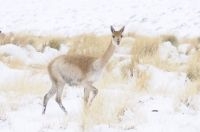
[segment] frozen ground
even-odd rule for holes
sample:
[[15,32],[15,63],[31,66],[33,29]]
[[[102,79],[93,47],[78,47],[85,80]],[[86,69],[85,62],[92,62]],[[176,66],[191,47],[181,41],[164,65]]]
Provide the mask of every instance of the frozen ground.
[[[180,97],[187,87],[190,82],[185,73],[180,71],[171,72],[160,69],[151,65],[139,65],[138,68],[146,72],[150,75],[148,86],[148,92],[141,93],[133,90],[132,92],[128,91],[128,96],[120,93],[130,87],[134,81],[134,78],[129,78],[125,84],[115,83],[104,89],[99,89],[100,93],[112,94],[111,98],[116,99],[109,102],[112,104],[106,106],[105,110],[113,110],[112,101],[116,104],[126,97],[127,101],[124,101],[128,104],[120,115],[117,123],[108,123],[94,124],[86,128],[88,124],[84,122],[83,93],[83,89],[74,87],[66,88],[64,94],[64,104],[69,112],[66,117],[52,98],[49,102],[46,115],[42,116],[42,100],[44,95],[49,89],[51,84],[45,68],[49,61],[53,58],[66,52],[69,47],[62,46],[61,50],[57,50],[47,47],[43,53],[36,51],[32,46],[28,45],[23,48],[12,44],[0,45],[0,131],[3,132],[62,132],[66,131],[73,132],[138,132],[200,132],[200,113],[199,109],[200,103],[199,95],[191,97],[186,100],[181,100]],[[93,32],[99,34],[109,34],[109,25],[114,24],[115,26],[126,25],[126,32],[129,31],[151,35],[163,33],[174,33],[181,36],[198,36],[200,27],[200,0],[114,0],[75,0],[71,1],[67,0],[0,0],[0,30],[4,32],[27,32],[35,34],[46,35],[52,34],[71,35]],[[169,42],[160,43],[159,52],[161,58],[168,61],[183,65],[187,63],[190,55],[186,54],[187,44],[181,46],[176,48]],[[8,65],[13,60],[23,61],[23,67],[17,68]],[[112,71],[119,71],[118,67]],[[103,106],[107,102],[101,102]]]
[[198,0],[127,0],[104,0],[100,1],[96,0],[75,0],[71,1],[67,0],[28,0],[5,0],[7,1],[1,0],[0,3],[0,19],[1,17],[0,25],[0,29],[4,32],[28,32],[40,34],[40,35],[49,34],[76,35],[81,33],[90,32],[101,34],[108,33],[109,26],[113,24],[117,26],[122,25],[127,26],[126,30],[129,31],[138,32],[148,34],[173,33],[183,36],[199,36],[200,20],[200,7],[199,9],[200,1]]
[[[25,66],[23,69],[9,68],[5,63],[0,63],[0,70],[1,74],[0,79],[1,90],[0,95],[0,103],[1,107],[0,112],[0,128],[2,132],[19,132],[23,131],[36,132],[52,132],[56,131],[61,132],[67,131],[74,132],[80,132],[84,131],[93,132],[101,132],[105,131],[114,132],[172,132],[176,131],[189,132],[198,132],[200,129],[199,125],[200,117],[200,113],[199,108],[200,102],[198,101],[200,96],[191,97],[187,102],[182,101],[179,97],[184,91],[190,82],[185,73],[177,72],[168,72],[150,65],[139,65],[138,67],[145,72],[149,73],[150,77],[148,88],[150,92],[138,92],[133,90],[132,93],[126,94],[120,94],[124,88],[124,90],[132,86],[132,82],[134,82],[134,77],[132,78],[124,84],[114,84],[114,83],[105,89],[100,89],[101,93],[107,94],[112,93],[112,98],[121,102],[120,99],[126,96],[126,101],[129,105],[125,107],[119,117],[119,121],[116,123],[107,124],[107,123],[96,124],[85,128],[88,124],[84,122],[83,89],[74,87],[66,88],[64,94],[64,104],[68,111],[67,117],[60,109],[54,100],[55,99],[50,99],[47,109],[46,115],[42,115],[42,100],[45,93],[50,87],[51,82],[44,68],[41,72],[36,72],[30,68]],[[44,56],[52,58],[62,53],[62,50],[57,50],[47,47],[44,53],[39,53],[34,50],[30,51],[31,45],[28,49],[9,44],[4,46],[0,46],[0,51],[10,57],[15,57],[18,59],[22,59],[26,61],[25,65],[29,66],[30,62],[34,64],[45,64],[50,61],[47,59],[43,59],[38,63],[36,58],[32,57],[32,54],[37,55],[38,58],[43,58]],[[175,47],[168,43],[168,47],[169,52],[162,53],[163,59],[172,59],[166,54],[171,54],[175,58],[179,56],[178,50],[173,50]],[[158,50],[162,50],[166,45],[164,42]],[[111,102],[111,106],[107,106],[108,109],[112,109],[116,107],[112,105],[112,100]],[[187,62],[187,57],[184,58],[182,64]],[[8,52],[10,51],[15,48],[14,52]]]

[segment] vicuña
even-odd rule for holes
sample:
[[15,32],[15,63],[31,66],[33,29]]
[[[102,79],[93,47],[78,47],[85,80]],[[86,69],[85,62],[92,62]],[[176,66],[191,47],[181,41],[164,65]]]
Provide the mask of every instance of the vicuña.
[[66,83],[70,86],[78,85],[83,87],[84,89],[84,100],[86,105],[90,105],[95,97],[97,95],[98,91],[93,85],[94,82],[98,80],[98,78],[104,67],[112,56],[115,51],[116,47],[120,45],[120,42],[123,36],[122,34],[124,30],[124,27],[117,31],[111,26],[112,38],[108,47],[104,54],[99,58],[77,55],[64,55],[57,57],[53,60],[52,60],[48,66],[48,71],[52,84],[51,88],[48,92],[44,97],[43,104],[43,113],[44,115],[46,110],[47,104],[48,102],[51,97],[56,94],[56,101],[62,110],[66,113],[68,112],[66,110],[62,103],[62,95],[64,86]]

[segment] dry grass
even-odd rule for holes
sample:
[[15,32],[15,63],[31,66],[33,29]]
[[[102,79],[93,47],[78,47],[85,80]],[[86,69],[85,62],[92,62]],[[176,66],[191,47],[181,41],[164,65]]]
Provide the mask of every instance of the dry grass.
[[200,48],[200,37],[196,37],[192,38],[184,38],[180,40],[182,44],[183,42],[183,44],[186,43],[192,45],[188,48],[187,53],[188,54],[192,49],[199,50]]
[[120,71],[121,69],[121,75],[123,79],[127,79],[134,76],[135,72],[136,70],[137,72],[136,64],[137,66],[137,64],[133,62],[134,63],[130,62],[132,63],[122,65]]
[[124,65],[123,69],[122,67],[122,73],[124,77],[127,77],[127,72],[128,74],[127,70],[132,72],[132,70],[138,65],[136,64],[143,63],[144,63],[144,59],[149,58],[151,58],[156,52],[157,54],[157,52],[159,45],[159,41],[161,40],[157,39],[155,41],[155,39],[148,37],[143,36],[139,36],[135,38],[135,43],[134,41],[133,46],[131,52],[131,63],[127,65]]
[[2,54],[0,52],[0,61],[7,65],[8,67],[13,68],[23,68],[25,65],[23,61],[24,60],[21,60],[17,58],[9,56],[10,55]]
[[179,70],[180,66],[180,64],[173,63],[166,60],[162,60],[158,52],[159,44],[163,41],[161,37],[153,37],[138,35],[134,34],[134,39],[135,39],[132,43],[131,58],[131,63],[125,65],[121,68],[122,74],[123,77],[126,78],[133,74],[137,74],[138,71],[136,67],[137,67],[138,64],[148,64],[153,65],[161,69],[168,71],[175,71]]
[[153,55],[155,56],[148,57],[148,56],[142,59],[141,63],[144,64],[149,64],[154,66],[160,69],[167,71],[173,71],[171,72],[176,71],[182,70],[181,68],[181,64],[174,63],[167,60],[165,60],[161,59],[159,55],[157,54]]
[[112,89],[107,89],[101,90],[97,97],[95,99],[93,103],[90,108],[85,108],[84,117],[84,124],[88,126],[90,125],[103,124],[116,124],[120,122],[120,117],[123,115],[126,108],[128,104],[127,105],[127,100],[129,100],[131,96],[130,95],[130,91],[124,89],[120,89],[114,88]]
[[[148,86],[150,78],[150,75],[145,71],[140,69],[136,66],[137,65],[133,66],[130,64],[126,65],[125,64],[123,68],[122,66],[121,72],[122,71],[121,73],[123,78],[126,79],[134,78],[134,80],[132,80],[131,84],[133,89],[132,90],[140,92],[146,91],[148,90]],[[130,71],[127,71],[128,70]]]
[[[85,34],[68,38],[60,36],[37,36],[26,34],[13,34],[11,33],[6,35],[1,33],[0,36],[0,43],[3,44],[10,43],[14,43],[18,45],[22,45],[31,44],[37,49],[41,50],[45,47],[44,46],[48,45],[53,48],[59,49],[60,44],[62,43],[66,43],[70,44],[71,47],[68,53],[71,54],[78,54],[98,57],[104,53],[106,49],[110,42],[110,35],[99,36],[92,34]],[[168,71],[177,69],[177,64],[172,64],[168,62],[164,61],[161,60],[158,56],[157,51],[159,47],[159,44],[163,41],[170,41],[173,43],[178,41],[174,35],[165,35],[154,37],[139,35],[135,33],[128,33],[125,38],[122,42],[123,42],[121,46],[131,48],[132,61],[130,65],[127,65],[122,68],[122,73],[129,73],[139,63],[144,64],[152,64],[162,69],[168,70]],[[20,60],[17,60],[9,59],[5,61],[4,57],[1,56],[0,59],[2,60],[6,63],[11,67],[20,67],[25,64]],[[112,65],[118,63],[118,62],[113,63],[111,62],[108,67],[111,67],[111,68],[108,69],[112,69]],[[196,37],[195,42],[196,45],[198,39]],[[126,76],[125,74],[123,75]]]
[[193,55],[188,63],[187,74],[188,78],[193,81],[198,80],[200,77],[200,64],[199,66],[200,58],[200,53],[198,52]]
[[6,83],[2,83],[1,86],[0,90],[6,92],[14,92],[15,94],[24,95],[31,94],[35,94],[39,95],[37,94],[45,93],[45,89],[50,87],[50,84],[47,84],[45,81],[40,79],[40,78],[37,77],[33,78],[35,77],[30,77],[30,75],[24,75],[23,77],[19,77],[12,81]]
[[171,34],[164,34],[166,35],[161,35],[162,42],[166,42],[167,41],[171,42],[174,46],[177,46],[178,44],[178,40],[176,36]]
[[135,41],[133,45],[133,47],[131,52],[133,57],[133,61],[137,61],[138,62],[143,58],[147,56],[150,57],[157,53],[157,51],[159,47],[159,45],[161,41],[159,37],[155,37],[154,39],[154,37],[142,36],[136,36]]
[[144,71],[138,70],[136,74],[136,78],[135,80],[136,84],[135,87],[137,91],[147,91],[148,89],[149,84],[150,76],[148,73]]
[[55,39],[56,38],[52,39],[49,41],[49,46],[52,48],[59,49],[60,48],[60,44],[63,42],[59,39],[57,38]]
[[190,83],[181,96],[183,96],[180,98],[184,99],[188,99],[188,98],[193,96],[199,93],[200,91],[200,86],[199,88],[200,84],[199,80],[197,80],[195,81]]
[[112,73],[115,71],[104,71],[102,74],[101,78],[96,82],[95,83],[94,85],[99,89],[103,90],[109,87],[112,87],[113,85],[117,85],[119,86],[124,83],[126,82],[126,78],[122,78],[124,77],[120,74],[118,74]]
[[[155,66],[161,69],[169,71],[177,71],[180,65],[168,62],[160,59],[158,52],[159,44],[163,41],[170,41],[173,43],[178,43],[177,38],[173,35],[165,35],[154,37],[139,35],[135,33],[129,33],[125,36],[129,37],[122,42],[126,47],[126,43],[131,43],[132,47],[131,52],[132,60],[130,64],[122,66],[121,71],[122,73],[120,77],[113,74],[108,73],[103,77],[107,79],[100,80],[101,87],[106,87],[112,83],[110,82],[122,82],[128,76],[130,76],[130,72],[132,72],[138,64],[150,64]],[[54,48],[58,49],[61,43],[68,43],[71,47],[68,53],[71,54],[78,54],[98,57],[104,53],[106,49],[110,42],[110,35],[99,36],[92,34],[85,34],[68,38],[60,36],[38,36],[23,34],[11,34],[13,33],[7,35],[3,34],[0,35],[0,43],[2,44],[11,43],[15,43],[19,45],[25,45],[28,43],[34,45],[34,47],[40,47],[44,45],[48,45]],[[16,68],[21,67],[25,64],[20,60],[14,59],[5,59],[4,60],[5,56],[0,56],[0,59],[11,67]],[[117,65],[118,61],[111,61],[107,66],[107,70],[110,71]],[[197,72],[191,72],[195,70],[192,68],[188,70],[188,76],[195,79]],[[139,82],[148,78],[145,74],[141,73],[140,78],[142,78]],[[191,41],[193,40],[195,44],[199,44],[199,38],[189,40]],[[144,88],[146,86],[140,86]],[[195,64],[190,67],[197,65]]]
[[179,41],[182,43],[187,43],[193,45],[199,45],[200,43],[200,37],[194,37],[192,38],[183,38]]
[[178,97],[179,102],[178,100],[177,103],[178,101],[178,106],[175,106],[176,111],[177,110],[181,110],[179,109],[181,104],[183,104],[188,107],[196,111],[199,111],[200,107],[199,106],[199,101],[200,85],[200,79],[194,81],[189,84],[188,85],[186,89],[182,92],[180,94]]
[[33,45],[36,49],[42,51],[45,45],[46,46],[50,46],[50,47],[58,49],[61,43],[67,43],[68,38],[63,36],[36,36],[31,34],[15,33],[17,34],[12,33],[6,34],[1,33],[0,36],[0,45],[11,43],[21,46],[25,46],[25,45],[29,44]]
[[157,66],[162,69],[173,70],[171,69],[176,69],[174,64],[171,64],[167,63],[160,59],[158,52],[159,45],[162,41],[160,37],[153,37],[143,36],[139,35],[138,37],[136,34],[135,39],[135,41],[133,45],[132,51],[131,52],[132,56],[132,60],[128,67],[130,69],[135,69],[135,66],[137,66],[137,64],[151,64],[155,66]]

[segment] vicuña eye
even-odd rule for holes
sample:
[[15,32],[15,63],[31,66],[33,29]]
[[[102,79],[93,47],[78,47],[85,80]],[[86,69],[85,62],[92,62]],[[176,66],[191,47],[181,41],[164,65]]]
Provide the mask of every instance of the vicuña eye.
[[123,36],[124,35],[121,35],[121,39]]
[[114,37],[116,36],[112,35],[113,38],[116,38]]

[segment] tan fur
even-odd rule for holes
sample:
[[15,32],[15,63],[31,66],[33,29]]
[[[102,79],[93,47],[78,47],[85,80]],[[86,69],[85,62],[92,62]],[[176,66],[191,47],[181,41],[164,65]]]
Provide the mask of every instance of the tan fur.
[[[61,97],[63,89],[63,88],[65,84],[66,83],[70,85],[80,85],[84,87],[84,100],[86,104],[90,105],[96,95],[97,95],[98,91],[92,84],[97,80],[100,75],[100,74],[104,67],[112,56],[116,48],[120,43],[122,37],[122,33],[124,29],[124,27],[120,30],[119,31],[115,31],[113,27],[111,26],[112,35],[113,37],[108,47],[108,48],[103,55],[99,58],[91,57],[87,56],[73,55],[64,55],[57,57],[52,61],[49,63],[48,68],[49,75],[51,79],[52,83],[52,87],[49,91],[44,97],[43,104],[44,108],[43,110],[43,114],[45,113],[46,107],[47,104],[49,99],[56,93],[56,100],[59,105],[64,112],[67,113],[64,106],[63,107]],[[89,97],[91,92],[92,93],[93,93],[91,98]]]
[[[71,70],[71,72],[76,73],[81,72],[77,75],[82,75],[78,78],[82,79],[86,76],[86,72],[87,74],[91,68],[92,63],[97,59],[93,57],[79,56],[81,55],[73,56],[63,55],[54,59],[48,66],[48,71],[51,78],[53,80],[57,82],[58,81],[55,73],[56,72],[62,73],[62,71],[64,75],[66,70],[67,73],[70,68]],[[77,71],[74,71],[75,70]]]

